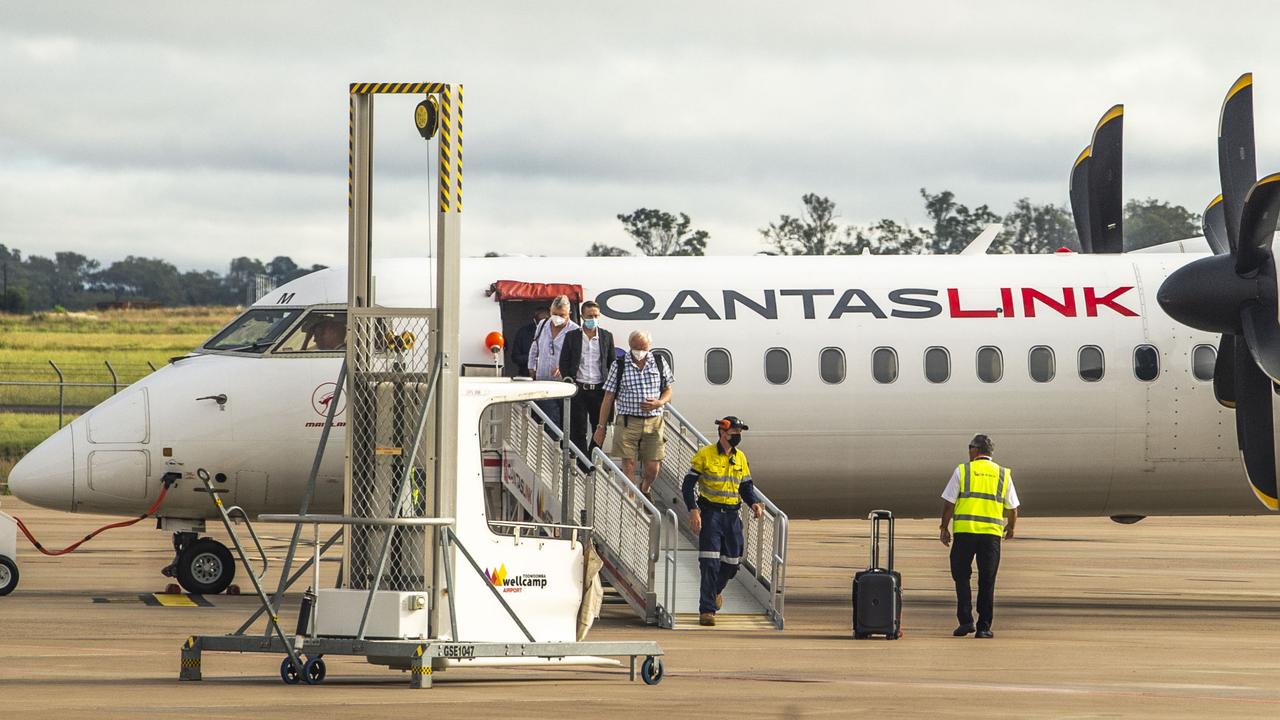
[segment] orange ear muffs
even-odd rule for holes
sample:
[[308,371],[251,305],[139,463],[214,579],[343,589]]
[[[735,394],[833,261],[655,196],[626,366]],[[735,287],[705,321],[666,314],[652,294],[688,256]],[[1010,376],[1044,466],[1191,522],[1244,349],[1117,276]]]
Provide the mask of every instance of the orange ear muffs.
[[731,425],[730,421],[726,419],[720,419],[716,421],[716,424],[719,429],[728,430]]

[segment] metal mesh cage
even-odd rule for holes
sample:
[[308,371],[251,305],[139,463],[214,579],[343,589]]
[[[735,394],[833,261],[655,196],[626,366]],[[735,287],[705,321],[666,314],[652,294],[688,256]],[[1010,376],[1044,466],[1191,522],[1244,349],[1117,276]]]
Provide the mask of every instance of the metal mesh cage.
[[[425,517],[433,514],[435,498],[428,497],[429,477],[434,457],[434,389],[437,377],[433,337],[434,311],[369,308],[351,311],[348,321],[348,400],[349,481],[345,512],[363,518]],[[370,589],[381,568],[380,590],[425,590],[430,573],[427,566],[429,535],[424,527],[353,526],[346,547],[346,586],[353,589]]]

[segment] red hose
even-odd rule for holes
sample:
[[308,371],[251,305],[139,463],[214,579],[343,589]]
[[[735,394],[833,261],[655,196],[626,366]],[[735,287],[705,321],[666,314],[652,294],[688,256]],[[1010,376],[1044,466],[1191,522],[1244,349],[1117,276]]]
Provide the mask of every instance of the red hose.
[[21,531],[37,550],[46,556],[55,557],[73,552],[83,544],[106,531],[112,529],[131,526],[152,515],[159,507],[168,492],[169,485],[165,484],[154,504],[142,515],[134,519],[112,523],[99,528],[75,543],[59,551],[51,551],[46,549],[32,534],[20,518],[14,517],[15,522]]

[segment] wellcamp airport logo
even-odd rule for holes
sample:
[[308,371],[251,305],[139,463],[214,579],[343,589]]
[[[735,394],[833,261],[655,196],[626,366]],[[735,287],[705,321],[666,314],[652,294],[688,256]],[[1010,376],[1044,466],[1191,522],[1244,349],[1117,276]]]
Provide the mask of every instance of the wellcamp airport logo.
[[546,576],[542,574],[532,574],[510,575],[505,567],[503,563],[497,570],[485,570],[486,577],[493,586],[501,588],[504,593],[515,593],[520,592],[525,588],[545,589],[548,582]]

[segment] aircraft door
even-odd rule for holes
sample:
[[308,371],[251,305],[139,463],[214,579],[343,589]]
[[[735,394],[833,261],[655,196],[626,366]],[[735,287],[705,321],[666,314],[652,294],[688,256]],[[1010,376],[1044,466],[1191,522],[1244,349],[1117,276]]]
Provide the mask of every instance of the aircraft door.
[[149,393],[147,388],[132,388],[115,395],[85,415],[72,431],[76,436],[74,496],[78,505],[108,510],[144,502],[154,492],[159,476],[150,452],[151,426]]
[[566,295],[571,303],[571,318],[576,322],[579,318],[579,307],[584,297],[582,285],[562,283],[543,283],[502,280],[492,284],[486,294],[500,304],[501,331],[506,341],[503,372],[503,377],[527,376],[527,356],[534,332],[534,314],[539,309],[546,309],[557,296]]

